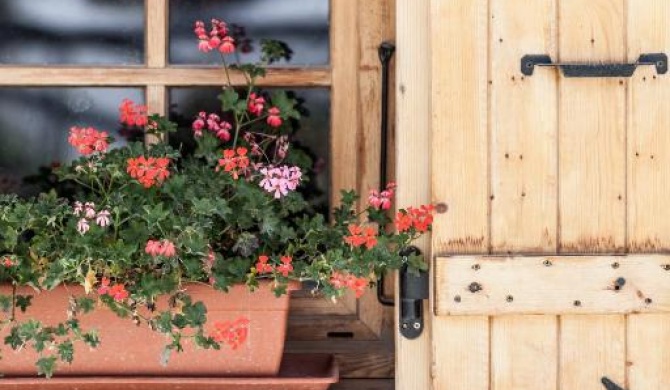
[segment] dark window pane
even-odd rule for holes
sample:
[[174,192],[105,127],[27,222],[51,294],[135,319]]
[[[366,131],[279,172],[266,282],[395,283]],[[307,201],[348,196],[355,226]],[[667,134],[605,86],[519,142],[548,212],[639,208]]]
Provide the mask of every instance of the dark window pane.
[[69,129],[73,126],[91,126],[109,132],[117,141],[116,146],[125,144],[118,121],[118,106],[125,97],[141,103],[144,99],[143,89],[116,88],[12,88],[0,88],[0,193],[18,193],[24,195],[33,194],[48,187],[47,169],[55,163],[62,163],[79,157],[78,153],[68,144]]
[[[291,93],[301,102],[303,117],[291,138],[292,147],[301,149],[311,157],[316,174],[310,178],[311,183],[303,188],[312,203],[323,211],[327,211],[329,204],[330,174],[331,170],[330,163],[330,91],[326,89],[292,89]],[[181,147],[187,149],[193,146],[193,138],[191,126],[194,119],[201,110],[210,113],[220,113],[220,103],[217,97],[221,92],[221,88],[172,88],[169,95],[170,103],[171,119],[179,124],[179,130],[177,134],[171,135],[171,144],[175,147]]]
[[0,64],[30,64],[35,65],[58,64],[88,65],[101,64],[142,64],[144,60],[144,0],[1,0],[0,5]]
[[198,51],[197,40],[193,32],[195,20],[204,20],[209,28],[209,21],[213,18],[222,19],[230,25],[234,24],[243,27],[247,37],[253,39],[251,53],[241,55],[241,62],[255,62],[259,59],[258,43],[260,39],[268,38],[283,41],[294,51],[289,65],[326,65],[329,61],[329,0],[170,0],[170,61],[174,64],[220,64],[220,57],[215,53],[204,54]]

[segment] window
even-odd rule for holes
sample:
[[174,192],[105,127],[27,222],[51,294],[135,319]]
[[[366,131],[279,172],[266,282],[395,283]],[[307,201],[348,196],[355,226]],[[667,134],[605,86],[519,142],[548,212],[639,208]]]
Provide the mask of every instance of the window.
[[[245,25],[248,36],[282,38],[295,50],[291,62],[276,64],[260,82],[262,88],[286,88],[305,98],[311,115],[298,136],[299,141],[311,146],[326,163],[325,175],[318,179],[320,188],[331,193],[324,198],[338,199],[339,189],[356,189],[363,194],[378,184],[381,71],[376,49],[381,41],[393,38],[393,1],[382,0],[4,0],[0,2],[0,173],[0,192],[34,191],[34,185],[25,186],[24,177],[38,175],[53,162],[72,157],[62,138],[72,124],[94,124],[120,135],[116,122],[116,106],[123,96],[146,101],[151,111],[178,118],[192,116],[196,106],[193,102],[214,94],[222,83],[222,72],[197,52],[191,29],[194,19],[216,16]],[[384,327],[383,312],[372,293],[360,300],[344,299],[337,304],[314,299],[307,293],[298,293],[292,300],[292,317],[289,324],[289,350],[301,352],[301,341],[328,340],[334,338],[345,361],[360,362],[360,344],[354,344],[349,351],[342,337],[359,340],[378,340]],[[343,367],[343,376],[360,376],[371,371],[384,378],[392,373],[393,358],[386,349],[370,352],[384,361],[373,360],[375,368]],[[332,344],[322,347],[324,352],[333,352]],[[244,82],[240,76],[233,75],[233,81]]]

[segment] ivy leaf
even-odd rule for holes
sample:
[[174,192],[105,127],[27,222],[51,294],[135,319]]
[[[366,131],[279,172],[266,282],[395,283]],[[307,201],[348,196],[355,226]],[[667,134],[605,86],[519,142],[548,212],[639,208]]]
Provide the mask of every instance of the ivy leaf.
[[12,297],[10,296],[4,295],[0,295],[0,309],[2,312],[9,313],[11,309],[12,305]]
[[83,334],[82,337],[83,342],[92,348],[96,348],[100,344],[100,340],[98,335],[96,331],[94,330],[93,330]]
[[71,340],[67,340],[57,345],[57,352],[60,360],[72,364],[74,357],[74,348],[73,344]]
[[202,302],[196,302],[195,304],[189,305],[184,306],[183,311],[184,316],[186,321],[193,327],[198,327],[204,325],[206,321],[206,316],[207,310],[205,306]]
[[79,297],[81,298],[77,298],[77,306],[78,310],[79,310],[85,314],[89,313],[95,309],[95,300],[90,298],[84,297]]
[[222,111],[226,112],[236,110],[236,105],[239,99],[239,95],[233,88],[228,88],[223,91],[218,97],[222,104]]
[[56,365],[57,358],[53,356],[43,357],[39,358],[36,364],[38,375],[43,375],[48,378],[52,378]]

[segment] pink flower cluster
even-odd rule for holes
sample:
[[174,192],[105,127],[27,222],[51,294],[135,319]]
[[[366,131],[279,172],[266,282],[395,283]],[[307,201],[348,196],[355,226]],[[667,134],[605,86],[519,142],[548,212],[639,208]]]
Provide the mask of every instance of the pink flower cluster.
[[119,107],[120,118],[120,122],[125,125],[133,127],[133,126],[142,127],[147,126],[149,121],[148,116],[148,110],[146,105],[135,104],[134,102],[128,99],[124,99],[122,103]]
[[377,209],[387,210],[391,208],[391,201],[394,195],[394,191],[396,187],[396,183],[389,183],[386,188],[386,189],[380,192],[376,190],[371,190],[368,199],[369,204],[373,207]]
[[206,128],[217,136],[216,137],[225,142],[230,140],[231,138],[230,130],[232,129],[232,125],[228,122],[224,121],[217,115],[212,113],[208,115],[206,112],[200,112],[197,119],[193,122],[192,127],[195,137],[202,137],[202,130]]
[[6,256],[1,259],[1,261],[2,265],[7,268],[8,268],[12,267],[16,265],[16,263],[11,257],[7,256]]
[[248,100],[248,111],[252,114],[256,116],[261,116],[263,112],[266,101],[265,98],[255,93],[250,93]]
[[282,167],[265,167],[260,169],[260,173],[264,176],[263,177],[259,184],[263,189],[270,193],[273,193],[275,198],[278,199],[288,194],[289,191],[295,191],[300,183],[302,177],[302,173],[299,167],[280,166]]
[[236,50],[234,37],[228,35],[228,28],[226,23],[217,19],[212,19],[211,24],[211,28],[208,34],[203,21],[196,21],[194,32],[199,41],[198,47],[200,51],[207,53],[213,50],[218,50],[224,54],[231,54]]
[[145,251],[148,254],[153,257],[161,256],[168,257],[172,257],[176,255],[176,249],[174,243],[166,239],[161,241],[155,240],[148,240],[146,244]]
[[106,209],[96,212],[94,203],[90,202],[83,203],[78,201],[75,201],[73,209],[73,214],[77,217],[81,217],[77,223],[77,229],[80,234],[85,235],[90,229],[90,220],[95,220],[95,224],[103,228],[109,226],[111,223],[111,215],[110,211]]
[[68,138],[68,142],[79,151],[78,152],[84,155],[89,155],[97,152],[101,152],[103,153],[107,151],[109,145],[107,132],[97,130],[91,127],[86,128],[72,127],[70,130],[70,134]]

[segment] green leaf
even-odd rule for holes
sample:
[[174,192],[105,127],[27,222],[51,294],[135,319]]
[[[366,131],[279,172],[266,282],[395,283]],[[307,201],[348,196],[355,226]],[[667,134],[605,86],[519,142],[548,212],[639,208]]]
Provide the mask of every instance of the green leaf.
[[0,310],[3,312],[8,313],[11,311],[12,303],[12,297],[7,295],[0,295]]
[[189,305],[185,305],[182,310],[186,321],[193,327],[198,327],[204,325],[206,321],[206,316],[207,310],[205,306],[202,302],[196,302],[195,304]]
[[94,330],[93,330],[83,334],[82,337],[83,342],[92,348],[95,348],[100,345],[100,340],[98,335],[96,331]]
[[93,299],[85,297],[80,297],[76,299],[78,311],[79,310],[85,314],[87,314],[94,310],[96,301]]
[[57,345],[57,352],[60,360],[68,363],[72,363],[74,358],[74,348],[73,344],[70,340],[66,340]]
[[25,313],[27,309],[31,304],[31,302],[33,298],[33,296],[29,295],[26,296],[22,295],[16,295],[16,299],[15,303],[16,307],[20,309],[22,311],[21,312]]
[[48,357],[43,357],[39,358],[36,364],[38,375],[43,375],[48,378],[52,378],[56,366],[57,358],[54,356],[50,356]]
[[225,112],[232,111],[236,109],[236,105],[239,99],[239,94],[235,90],[231,88],[227,88],[218,97],[222,104],[222,111]]

